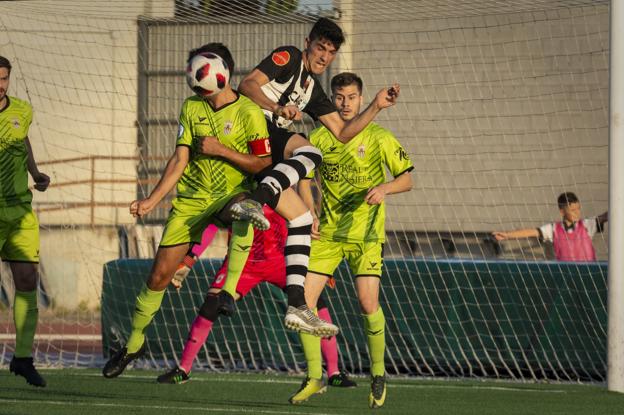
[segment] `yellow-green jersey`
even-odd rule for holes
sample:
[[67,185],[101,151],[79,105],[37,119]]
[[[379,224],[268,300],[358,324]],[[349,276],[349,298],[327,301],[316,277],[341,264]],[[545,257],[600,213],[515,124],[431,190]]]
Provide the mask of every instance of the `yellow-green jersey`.
[[261,157],[271,155],[265,118],[260,107],[244,96],[237,93],[237,100],[217,110],[213,109],[208,102],[197,96],[188,97],[182,107],[179,119],[179,129],[176,145],[190,147],[190,160],[177,185],[177,198],[203,199],[208,204],[239,191],[252,189],[254,185],[252,178],[247,174],[222,158],[207,156],[200,153],[198,148],[199,138],[206,136],[213,136],[218,138],[221,144],[240,153],[251,153]]
[[20,204],[32,202],[32,194],[28,187],[27,154],[26,140],[32,119],[32,108],[29,103],[14,97],[7,96],[8,104],[0,113],[0,206],[14,206]]
[[369,205],[365,200],[368,190],[386,181],[386,166],[394,177],[412,170],[413,166],[406,152],[391,132],[374,123],[370,123],[365,129],[345,144],[336,139],[330,131],[324,127],[317,128],[310,134],[310,142],[323,153],[323,161],[320,168],[322,195],[322,207],[319,219],[321,239],[353,243],[366,242],[385,242],[385,202],[378,205]]

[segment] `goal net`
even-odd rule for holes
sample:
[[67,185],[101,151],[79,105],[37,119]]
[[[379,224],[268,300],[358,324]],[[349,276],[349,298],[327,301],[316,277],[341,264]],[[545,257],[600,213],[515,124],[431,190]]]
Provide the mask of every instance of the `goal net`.
[[[313,22],[321,15],[336,19],[348,38],[321,82],[327,93],[330,77],[342,71],[354,71],[362,77],[366,102],[381,88],[397,81],[402,85],[399,104],[380,113],[376,121],[396,134],[415,165],[413,191],[387,197],[387,238],[381,300],[387,320],[387,371],[391,374],[603,381],[606,373],[606,230],[593,236],[598,262],[586,263],[556,262],[551,244],[535,238],[496,242],[491,232],[537,227],[562,220],[556,200],[562,192],[574,192],[581,200],[583,217],[594,217],[607,209],[609,1],[426,1],[412,2],[356,0],[245,1],[159,0],[96,2],[92,1],[4,1],[0,18],[0,53],[14,64],[8,94],[31,102],[35,117],[29,133],[39,168],[53,178],[46,193],[34,192],[33,206],[41,222],[40,319],[33,352],[36,362],[53,366],[101,366],[107,355],[126,341],[135,297],[148,274],[171,199],[167,199],[143,221],[128,215],[128,203],[151,192],[174,148],[179,107],[190,91],[183,80],[187,50],[211,41],[221,41],[232,50],[237,68],[232,80],[234,85],[276,46],[293,45],[301,48]],[[303,370],[305,361],[297,339],[281,326],[285,297],[273,287],[262,286],[240,303],[236,317],[218,321],[196,364],[214,370]],[[168,289],[162,308],[148,332],[148,358],[141,364],[159,367],[174,365],[189,327],[226,248],[226,235],[221,232],[180,293]],[[341,366],[353,373],[368,373],[367,348],[351,274],[343,263],[336,274],[339,286],[328,294],[333,318],[342,330],[338,340]],[[0,297],[0,364],[7,364],[15,349],[12,319],[13,284],[8,266],[3,264]],[[316,125],[310,118],[294,127],[307,133]]]

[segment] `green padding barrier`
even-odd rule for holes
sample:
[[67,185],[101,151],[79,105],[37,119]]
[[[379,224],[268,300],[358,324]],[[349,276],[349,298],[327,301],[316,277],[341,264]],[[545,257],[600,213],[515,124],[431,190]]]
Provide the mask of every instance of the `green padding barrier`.
[[[387,320],[387,372],[415,375],[513,377],[538,379],[547,378],[570,380],[604,380],[606,371],[606,288],[607,268],[605,263],[583,264],[548,262],[475,261],[398,259],[385,261],[381,300]],[[297,336],[283,329],[282,320],[285,309],[284,296],[278,288],[263,283],[238,304],[238,314],[232,318],[220,318],[199,357],[198,365],[213,369],[302,370],[305,364]],[[150,356],[153,361],[173,361],[179,356],[190,325],[220,261],[204,260],[198,263],[180,293],[169,288],[160,311],[147,332]],[[127,339],[135,298],[151,267],[151,260],[117,260],[105,264],[102,300],[102,323],[105,354],[120,347]],[[368,373],[367,345],[350,272],[344,262],[336,272],[338,286],[328,294],[333,321],[342,328],[338,339],[342,367],[353,373]]]

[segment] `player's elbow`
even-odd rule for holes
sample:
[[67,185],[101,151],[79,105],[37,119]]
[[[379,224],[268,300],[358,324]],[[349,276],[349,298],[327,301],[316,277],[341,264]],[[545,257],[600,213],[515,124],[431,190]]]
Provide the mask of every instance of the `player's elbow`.
[[250,170],[249,172],[253,174],[257,174],[261,172],[263,170],[271,165],[271,157],[265,157],[261,158],[257,157],[251,165],[249,169]]
[[411,191],[413,187],[413,183],[412,176],[409,171],[402,173],[401,178],[403,182],[402,191],[405,192]]

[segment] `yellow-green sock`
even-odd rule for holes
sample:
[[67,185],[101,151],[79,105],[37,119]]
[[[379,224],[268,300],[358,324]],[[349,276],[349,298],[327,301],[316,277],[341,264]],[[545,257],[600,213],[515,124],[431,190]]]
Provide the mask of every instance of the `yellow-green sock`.
[[252,225],[248,222],[235,221],[232,225],[232,232],[228,252],[228,263],[226,280],[222,289],[234,297],[236,292],[236,288],[242,272],[248,258],[253,241],[254,234]]
[[32,347],[38,319],[37,294],[37,290],[23,292],[16,290],[15,292],[13,312],[16,335],[16,343],[14,356],[19,358],[32,356]]
[[165,290],[159,291],[152,291],[145,285],[137,297],[135,305],[135,309],[132,322],[132,330],[126,346],[128,353],[134,353],[138,351],[145,341],[145,337],[144,333],[147,327],[151,322],[154,316],[159,309],[164,295]]
[[385,348],[385,318],[381,307],[379,307],[377,311],[368,315],[363,315],[364,323],[368,340],[369,352],[371,363],[371,376],[383,376],[385,373],[385,364],[384,360]]
[[322,378],[321,342],[320,337],[315,336],[301,332],[300,335],[300,339],[303,349],[305,358],[307,362],[307,370],[309,378],[318,379]]

